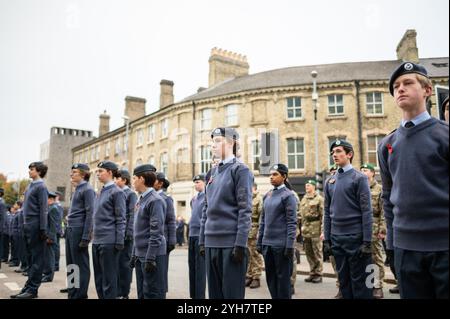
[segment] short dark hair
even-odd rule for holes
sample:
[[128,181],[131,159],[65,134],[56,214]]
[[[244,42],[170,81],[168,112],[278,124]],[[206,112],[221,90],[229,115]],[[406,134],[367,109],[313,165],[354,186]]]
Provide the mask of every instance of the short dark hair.
[[42,162],[34,162],[30,164],[28,168],[31,169],[31,168],[35,168],[41,178],[44,178],[48,170],[48,166],[46,165]]
[[118,169],[110,170],[112,169],[104,168],[107,172],[108,171],[112,172],[112,177],[114,178],[121,177],[119,176],[118,175]]
[[137,174],[135,174],[135,176],[144,178],[144,183],[146,187],[153,187],[156,180],[156,176],[155,172],[149,171],[145,171],[145,172]]
[[131,182],[128,176],[125,176],[125,174],[122,174],[120,170],[117,173],[116,179],[117,178],[122,178],[120,179],[125,180],[125,184],[128,186],[132,185],[131,184]]
[[352,163],[354,156],[354,150],[351,148],[346,146],[342,146],[346,154],[350,153],[351,151],[353,155],[352,156],[350,159],[350,163]]
[[76,169],[80,172],[80,176],[81,174],[82,176],[84,180],[84,181],[88,182],[90,178],[91,173],[90,172],[80,168],[78,168]]

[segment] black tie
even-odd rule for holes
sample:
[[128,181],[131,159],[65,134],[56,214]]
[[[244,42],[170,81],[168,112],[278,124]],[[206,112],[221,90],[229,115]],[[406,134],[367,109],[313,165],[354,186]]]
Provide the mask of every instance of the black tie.
[[405,128],[411,128],[415,126],[415,124],[411,121],[407,121],[409,122],[405,123]]
[[339,168],[338,171],[338,173],[343,173],[344,172],[343,168]]

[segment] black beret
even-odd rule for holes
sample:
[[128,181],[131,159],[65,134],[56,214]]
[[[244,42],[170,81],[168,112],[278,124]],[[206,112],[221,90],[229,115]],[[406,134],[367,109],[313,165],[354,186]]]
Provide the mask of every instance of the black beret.
[[394,88],[393,88],[395,80],[399,77],[405,74],[415,73],[426,77],[429,78],[427,71],[422,65],[416,64],[412,62],[405,62],[399,66],[392,74],[390,78],[389,85],[390,94],[394,97]]
[[288,174],[288,167],[286,165],[282,164],[276,164],[272,166],[270,170],[275,170],[283,174]]
[[101,168],[111,170],[117,170],[118,168],[118,167],[114,162],[110,161],[102,161],[96,166],[99,168]]
[[133,174],[134,175],[138,175],[147,172],[156,172],[156,168],[153,165],[149,164],[144,164],[139,166],[138,166],[134,169]]
[[211,134],[211,138],[213,138],[216,136],[221,136],[230,138],[234,140],[239,140],[239,133],[233,128],[227,128],[220,127],[222,128],[217,128],[213,130]]
[[334,147],[341,146],[350,148],[353,152],[353,147],[350,143],[345,140],[336,140],[331,144],[330,149],[330,153],[332,152]]
[[80,169],[86,171],[90,171],[90,169],[88,165],[83,163],[76,163],[72,165],[72,169]]
[[121,177],[126,179],[131,180],[131,177],[129,171],[125,169],[122,169],[118,171],[118,172],[120,176]]
[[63,194],[61,192],[57,191],[55,191],[55,194],[58,196],[62,197]]
[[48,197],[51,198],[56,198],[57,196],[55,192],[49,191],[48,192]]
[[196,175],[193,179],[193,182],[198,181],[198,180],[205,181],[205,174],[201,173],[203,174]]
[[28,168],[34,167],[37,168],[41,168],[47,166],[41,161],[36,161],[38,162],[34,162],[30,163]]

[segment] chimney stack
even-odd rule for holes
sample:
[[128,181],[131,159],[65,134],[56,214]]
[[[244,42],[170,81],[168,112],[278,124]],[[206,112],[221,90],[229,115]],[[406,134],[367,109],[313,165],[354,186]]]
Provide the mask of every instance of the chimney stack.
[[174,97],[173,90],[174,82],[167,80],[162,79],[160,83],[160,109],[161,109],[168,106],[173,104],[174,102]]
[[419,63],[419,57],[416,39],[418,33],[412,29],[411,30],[407,30],[397,47],[397,59],[404,61],[408,61],[416,63]]
[[104,113],[99,116],[99,136],[101,136],[109,132],[110,129],[109,124],[110,120],[110,116],[106,113],[106,110],[104,110]]
[[247,61],[247,57],[236,53],[216,48],[211,49],[211,55],[209,59],[209,87],[211,87],[230,78],[247,75],[249,74],[249,65]]
[[145,116],[145,108],[146,100],[142,98],[134,97],[130,96],[126,96],[125,99],[125,116],[129,116],[129,121],[131,122],[137,119]]

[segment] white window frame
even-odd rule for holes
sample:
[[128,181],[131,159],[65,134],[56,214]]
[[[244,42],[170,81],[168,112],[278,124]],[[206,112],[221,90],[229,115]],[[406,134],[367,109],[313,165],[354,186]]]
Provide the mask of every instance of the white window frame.
[[[261,144],[260,140],[256,139],[254,140],[252,140],[251,145],[252,167],[253,171],[260,171],[260,167],[261,163],[260,159],[261,155]],[[258,162],[258,168],[255,167],[255,166]],[[258,148],[256,152],[255,151],[256,146]]]
[[206,173],[211,169],[212,163],[212,159],[211,146],[208,145],[204,145],[200,147],[200,167],[201,173]]
[[[288,120],[301,119],[303,118],[302,105],[302,101],[301,97],[297,97],[293,96],[295,97],[290,97],[286,98],[286,117]],[[296,111],[300,110],[300,116],[295,116],[296,112]],[[292,111],[293,115],[291,118],[289,115],[289,111]],[[292,106],[289,106],[289,101],[292,101]],[[299,101],[299,105],[296,104],[297,100]]]
[[110,141],[108,141],[107,143],[106,141],[105,148],[105,157],[109,157],[110,155]]
[[[342,94],[331,94],[329,95],[328,96],[328,115],[331,116],[341,116],[345,114],[344,97],[344,95]],[[338,104],[337,100],[339,95],[340,96],[342,97],[342,104]],[[338,106],[342,106],[342,112],[338,112]],[[331,107],[334,107],[335,111],[334,113],[331,113],[330,110]],[[333,97],[333,103],[330,103],[330,97]]]
[[[286,151],[287,156],[287,160],[288,166],[289,164],[289,158],[290,156],[294,156],[295,162],[294,160],[295,164],[294,167],[289,166],[290,169],[295,170],[301,170],[305,169],[305,164],[306,160],[305,153],[305,142],[304,138],[288,138],[287,141],[286,147],[287,153]],[[289,153],[289,144],[290,140],[295,142],[294,147],[294,153]],[[303,144],[303,152],[300,152],[297,148],[297,141],[298,141],[301,140]],[[299,165],[298,160],[298,156],[303,156],[303,164],[301,168]]]
[[[384,105],[383,94],[380,92],[372,91],[374,92],[367,92],[366,95],[366,113],[369,115],[384,115]],[[375,96],[379,94],[381,98],[381,101],[376,103]],[[378,105],[381,104],[381,112],[376,112],[376,105]],[[371,101],[373,102],[369,102],[368,97],[370,95],[371,95],[373,100]],[[369,108],[372,108],[372,110],[370,113]]]
[[228,126],[237,126],[239,122],[238,119],[238,105],[234,104],[230,104],[225,107],[225,125]]
[[208,108],[210,109],[205,109],[201,110],[201,130],[207,130],[211,129],[212,119],[212,109]]
[[150,164],[154,166],[155,166],[155,157],[156,156],[152,155],[150,156],[149,156],[148,160],[148,164]]
[[147,139],[148,143],[154,142],[155,138],[155,124],[149,124],[147,130],[148,128],[148,134]]
[[[377,151],[378,153],[378,146],[381,141],[386,135],[384,134],[372,134],[367,136],[367,160],[369,163],[370,156],[371,154],[375,154],[376,162],[377,163],[371,163],[369,164],[375,165],[375,168],[379,168],[378,156]],[[370,143],[369,142],[369,138],[375,138],[375,146],[376,144],[375,150],[371,150],[369,147]]]
[[100,145],[97,145],[95,149],[95,159],[98,160],[99,160],[100,156]]
[[117,155],[120,154],[121,149],[120,144],[121,146],[120,141],[120,137],[117,137],[114,141],[114,151],[115,153],[113,154]]
[[125,154],[128,150],[128,143],[127,136],[125,135],[121,138],[123,138],[123,151]]
[[137,145],[138,147],[143,145],[144,143],[144,133],[142,128],[138,128],[140,129],[137,129],[136,135],[137,139]]
[[161,152],[160,158],[161,168],[161,172],[163,172],[167,177],[168,173],[168,153],[166,152],[162,153]]
[[161,132],[162,136],[160,137],[164,138],[167,138],[169,134],[168,132],[169,130],[169,123],[167,118],[161,121]]
[[91,147],[93,148],[90,148],[90,162],[96,161],[95,160],[95,147]]

